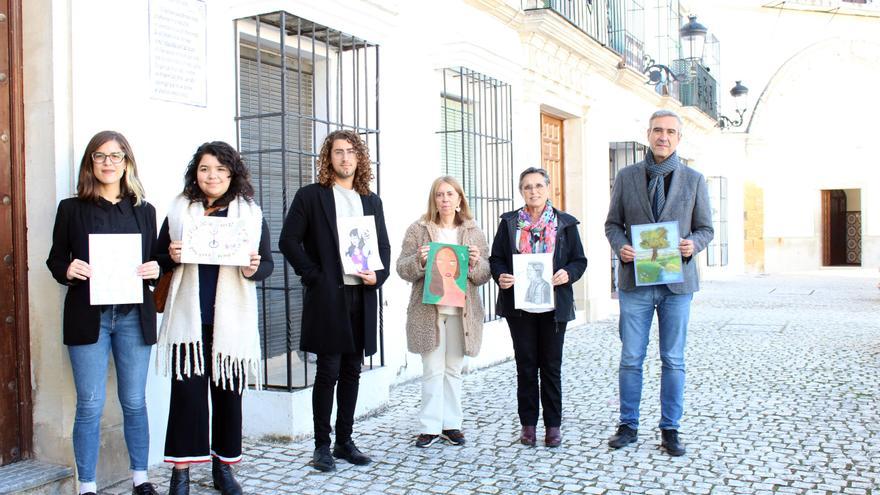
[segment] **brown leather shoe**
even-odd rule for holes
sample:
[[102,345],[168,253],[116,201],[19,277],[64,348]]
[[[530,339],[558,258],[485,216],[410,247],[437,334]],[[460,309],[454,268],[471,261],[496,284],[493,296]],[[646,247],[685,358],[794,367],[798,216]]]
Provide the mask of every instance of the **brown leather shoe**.
[[535,446],[536,442],[536,426],[522,426],[520,438],[520,442],[524,445],[531,446]]
[[561,431],[560,427],[547,427],[545,437],[545,445],[552,448],[559,447],[561,443],[562,438]]

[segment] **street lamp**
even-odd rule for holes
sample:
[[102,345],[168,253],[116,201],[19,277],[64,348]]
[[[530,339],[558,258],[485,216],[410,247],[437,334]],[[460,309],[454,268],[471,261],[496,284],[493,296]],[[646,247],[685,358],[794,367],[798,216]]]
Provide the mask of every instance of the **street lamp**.
[[740,127],[744,121],[744,115],[748,108],[748,102],[747,98],[749,90],[740,81],[736,81],[736,83],[730,91],[730,93],[736,103],[736,109],[735,111],[737,116],[735,120],[727,117],[719,114],[717,126],[723,129],[733,127]]
[[657,92],[664,95],[669,94],[674,81],[689,80],[693,77],[691,72],[695,71],[694,65],[701,65],[704,45],[708,29],[696,20],[696,15],[690,14],[687,23],[681,26],[679,32],[681,40],[686,44],[686,66],[683,71],[679,66],[678,73],[666,65],[657,63],[649,56],[645,55],[645,68],[642,72],[649,76],[646,84],[654,85]]
[[697,21],[697,16],[691,13],[688,17],[688,22],[680,28],[680,38],[686,43],[687,51],[687,58],[692,59],[701,60],[703,55],[703,50],[708,29]]

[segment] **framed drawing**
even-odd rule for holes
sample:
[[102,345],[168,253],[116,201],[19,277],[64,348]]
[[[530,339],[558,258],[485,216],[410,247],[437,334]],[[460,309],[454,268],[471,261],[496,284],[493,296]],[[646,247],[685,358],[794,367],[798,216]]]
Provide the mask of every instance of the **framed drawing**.
[[516,309],[535,310],[553,309],[555,305],[554,292],[552,285],[553,267],[553,253],[542,253],[538,254],[513,254],[514,300]]
[[181,263],[240,266],[248,266],[250,262],[250,252],[256,250],[256,244],[259,240],[251,241],[248,237],[248,231],[245,219],[208,216],[194,217],[186,216],[183,220]]
[[467,246],[431,242],[426,264],[425,280],[422,302],[426,304],[434,304],[459,307],[464,307],[465,301],[466,282],[468,270],[469,255]]
[[636,252],[635,259],[635,281],[637,286],[645,286],[683,282],[682,260],[679,248],[679,231],[677,222],[664,222],[660,223],[636,225],[631,226],[633,246]]

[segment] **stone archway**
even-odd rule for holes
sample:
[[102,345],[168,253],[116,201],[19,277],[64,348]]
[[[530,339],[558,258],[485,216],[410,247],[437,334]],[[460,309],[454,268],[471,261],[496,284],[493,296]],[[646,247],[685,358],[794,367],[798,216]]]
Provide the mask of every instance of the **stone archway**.
[[[759,262],[769,272],[815,269],[823,265],[822,190],[861,189],[862,247],[862,264],[880,262],[880,202],[879,169],[875,148],[877,122],[880,115],[880,100],[875,97],[875,86],[880,77],[880,44],[863,40],[844,40],[839,38],[826,40],[807,47],[786,61],[776,72],[760,96],[749,124],[746,145],[747,176],[763,193],[762,231],[764,256]],[[747,217],[745,227],[747,232],[756,230]]]

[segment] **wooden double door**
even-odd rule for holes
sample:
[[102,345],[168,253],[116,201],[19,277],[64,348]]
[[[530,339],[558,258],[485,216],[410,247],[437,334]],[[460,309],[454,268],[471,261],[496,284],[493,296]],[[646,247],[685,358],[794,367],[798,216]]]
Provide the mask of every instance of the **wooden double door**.
[[542,167],[551,175],[551,186],[550,199],[555,207],[561,210],[565,210],[565,188],[564,123],[562,119],[543,113],[541,113],[541,151]]

